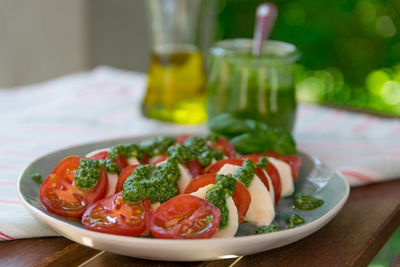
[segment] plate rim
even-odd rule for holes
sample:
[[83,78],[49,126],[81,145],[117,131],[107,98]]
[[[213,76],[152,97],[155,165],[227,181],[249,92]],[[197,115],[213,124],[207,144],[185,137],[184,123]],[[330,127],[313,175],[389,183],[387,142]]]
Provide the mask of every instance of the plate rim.
[[[282,236],[282,238],[293,235],[300,234],[303,232],[310,232],[307,236],[319,230],[332,220],[345,204],[350,194],[350,186],[346,178],[338,171],[325,164],[317,158],[299,150],[297,154],[303,154],[307,156],[314,162],[318,162],[322,165],[332,170],[344,183],[346,190],[344,195],[336,205],[322,216],[310,222],[292,229],[285,229],[280,231],[265,234],[246,236],[230,237],[206,239],[194,239],[190,240],[170,239],[163,239],[140,237],[133,237],[109,234],[92,231],[82,228],[61,220],[56,217],[47,214],[28,202],[23,195],[21,191],[21,182],[25,172],[34,164],[49,155],[59,153],[65,150],[70,149],[98,144],[106,142],[118,142],[118,140],[139,139],[149,137],[160,136],[160,134],[145,134],[147,135],[128,136],[124,136],[116,138],[106,139],[69,146],[47,153],[39,157],[32,161],[19,173],[17,181],[17,191],[18,197],[24,206],[36,219],[55,231],[63,237],[70,238],[56,231],[49,222],[53,224],[59,224],[71,228],[82,236],[86,233],[93,235],[97,238],[112,239],[117,242],[122,242],[133,241],[139,244],[154,245],[173,245],[178,247],[182,247],[190,245],[199,245],[206,244],[210,245],[210,241],[215,245],[222,245],[234,240],[234,242],[239,244],[248,242],[252,240],[261,241],[264,239],[271,239],[274,237]],[[184,134],[173,131],[171,132],[166,132],[165,135],[171,135]],[[194,132],[183,132],[189,134]],[[86,246],[91,246],[88,244],[82,244]],[[70,239],[76,242],[81,243],[73,239]]]

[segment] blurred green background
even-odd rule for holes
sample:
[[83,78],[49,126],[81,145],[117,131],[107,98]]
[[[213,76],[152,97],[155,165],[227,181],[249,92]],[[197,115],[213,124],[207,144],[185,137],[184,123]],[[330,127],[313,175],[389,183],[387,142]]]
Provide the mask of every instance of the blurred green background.
[[[296,85],[298,99],[302,101],[351,106],[357,108],[366,109],[392,115],[400,116],[400,0],[333,0],[317,1],[309,0],[287,1],[272,1],[278,6],[279,15],[270,39],[281,40],[295,44],[299,49],[302,56],[296,68]],[[251,38],[253,33],[255,9],[257,5],[264,1],[256,0],[220,0],[217,9],[218,20],[217,39],[224,39],[244,37]]]

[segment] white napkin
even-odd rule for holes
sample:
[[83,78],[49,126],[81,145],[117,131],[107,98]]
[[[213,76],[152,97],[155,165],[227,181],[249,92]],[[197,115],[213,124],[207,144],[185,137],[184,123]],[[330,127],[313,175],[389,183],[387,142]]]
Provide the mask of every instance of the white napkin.
[[398,178],[400,178],[400,119],[384,118],[365,114],[349,112],[325,107],[302,104],[299,110],[295,132],[295,137],[298,144],[298,149],[317,157],[346,176],[351,186],[356,186]]
[[[33,160],[49,152],[69,146],[103,139],[175,131],[204,131],[205,126],[178,126],[144,118],[139,110],[145,89],[146,75],[123,71],[105,67],[101,67],[89,72],[68,76],[40,84],[10,89],[0,89],[0,240],[5,240],[43,236],[53,236],[57,234],[34,219],[18,200],[16,190],[16,180],[20,171]],[[299,149],[319,157],[329,165],[345,173],[352,185],[357,185],[399,177],[400,169],[400,137],[396,134],[400,129],[399,119],[386,119],[340,111],[334,109],[302,104],[299,108],[297,124],[295,134]]]

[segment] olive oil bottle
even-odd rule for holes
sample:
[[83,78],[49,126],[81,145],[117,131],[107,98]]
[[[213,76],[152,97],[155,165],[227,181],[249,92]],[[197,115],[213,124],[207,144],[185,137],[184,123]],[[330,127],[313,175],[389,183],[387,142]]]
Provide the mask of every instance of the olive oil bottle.
[[198,49],[194,46],[186,45],[171,47],[166,47],[153,52],[151,57],[146,95],[142,105],[142,110],[145,115],[149,117],[172,122],[184,124],[194,124],[206,121],[206,110],[205,87],[206,76],[204,71],[202,55]]
[[143,114],[149,117],[172,122],[184,124],[196,124],[206,121],[205,77],[202,55],[196,44],[198,42],[197,33],[197,28],[199,24],[198,18],[202,0],[148,0],[145,1],[148,8],[153,45],[149,68],[147,90],[142,106]]

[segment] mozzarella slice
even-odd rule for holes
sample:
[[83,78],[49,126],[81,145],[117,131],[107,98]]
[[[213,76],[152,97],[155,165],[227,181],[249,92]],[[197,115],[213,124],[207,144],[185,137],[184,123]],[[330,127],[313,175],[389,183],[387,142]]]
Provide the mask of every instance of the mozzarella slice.
[[131,165],[139,165],[140,163],[136,157],[129,157],[131,158],[127,159],[128,164]]
[[[212,237],[215,238],[234,237],[237,231],[239,226],[238,220],[238,212],[235,204],[232,198],[233,197],[228,197],[226,200],[229,213],[229,219],[228,224],[224,229],[217,231],[217,233]],[[211,184],[200,188],[195,192],[194,192],[190,194],[204,199],[205,199],[207,191],[211,189],[211,188],[215,185]]]
[[86,158],[88,158],[98,153],[106,151],[108,152],[110,149],[108,148],[101,148],[103,149],[99,149],[91,152],[85,155]]
[[107,197],[116,193],[116,187],[118,179],[118,174],[116,173],[107,173],[108,179],[108,187],[107,191],[106,196]]
[[153,164],[159,160],[164,156],[162,155],[157,155],[159,156],[154,156],[149,159],[149,164]]
[[226,200],[229,213],[229,220],[228,224],[224,229],[217,231],[217,233],[212,237],[217,238],[233,237],[235,236],[239,226],[239,224],[238,220],[239,220],[237,207],[236,206],[232,198],[233,197],[228,197]]
[[186,187],[190,182],[192,179],[192,177],[190,173],[187,168],[180,164],[178,164],[178,167],[180,171],[181,176],[180,177],[177,182],[178,190],[179,188],[179,192],[181,195],[184,191]]
[[281,180],[281,197],[284,197],[292,195],[294,191],[294,184],[290,165],[287,163],[281,160],[272,157],[268,157],[268,159],[277,169],[279,173]]
[[272,200],[272,202],[275,206],[275,196],[274,189],[271,178],[270,177],[267,172],[268,171],[263,170],[264,173],[268,180],[269,190],[270,195]]
[[[255,175],[248,188],[251,197],[251,202],[249,208],[245,217],[245,220],[249,222],[258,226],[265,225],[269,225],[274,218],[275,214],[274,205],[270,193],[257,175]],[[236,170],[240,168],[240,166],[229,164],[225,164],[220,170],[217,174],[234,174]]]

